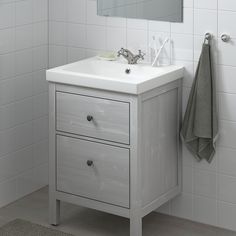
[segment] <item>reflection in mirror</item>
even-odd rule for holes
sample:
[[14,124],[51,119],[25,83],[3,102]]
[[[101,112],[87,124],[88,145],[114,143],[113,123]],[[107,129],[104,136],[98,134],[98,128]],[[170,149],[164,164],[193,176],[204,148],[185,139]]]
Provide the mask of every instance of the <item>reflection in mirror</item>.
[[98,15],[107,16],[111,16],[143,19],[160,21],[179,22],[183,22],[183,0],[98,0]]

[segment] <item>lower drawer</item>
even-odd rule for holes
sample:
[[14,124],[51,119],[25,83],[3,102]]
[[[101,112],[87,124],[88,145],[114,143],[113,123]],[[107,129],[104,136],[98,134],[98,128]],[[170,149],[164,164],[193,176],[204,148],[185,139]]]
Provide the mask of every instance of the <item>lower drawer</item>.
[[60,191],[76,195],[124,207],[129,209],[129,149],[117,147],[89,141],[57,135],[57,190]]

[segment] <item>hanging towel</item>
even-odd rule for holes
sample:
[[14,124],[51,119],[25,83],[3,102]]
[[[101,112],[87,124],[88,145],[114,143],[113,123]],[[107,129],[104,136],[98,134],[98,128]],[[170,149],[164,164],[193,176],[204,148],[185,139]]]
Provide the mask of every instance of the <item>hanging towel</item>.
[[200,161],[204,159],[210,163],[212,160],[215,153],[216,140],[218,135],[218,121],[217,116],[216,93],[215,82],[213,72],[211,57],[211,45],[203,43],[202,52],[200,58],[192,88],[190,94],[188,103],[181,131],[181,136],[183,141],[187,147],[197,160]]

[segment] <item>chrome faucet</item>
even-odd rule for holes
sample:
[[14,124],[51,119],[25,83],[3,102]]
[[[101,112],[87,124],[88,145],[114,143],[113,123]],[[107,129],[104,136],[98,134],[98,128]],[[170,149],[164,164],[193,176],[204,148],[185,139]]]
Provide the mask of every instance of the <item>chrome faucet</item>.
[[145,54],[140,50],[139,49],[139,54],[135,55],[130,51],[127,49],[121,48],[118,52],[118,57],[123,56],[128,62],[128,64],[137,64],[138,60],[140,59],[144,60],[144,58]]

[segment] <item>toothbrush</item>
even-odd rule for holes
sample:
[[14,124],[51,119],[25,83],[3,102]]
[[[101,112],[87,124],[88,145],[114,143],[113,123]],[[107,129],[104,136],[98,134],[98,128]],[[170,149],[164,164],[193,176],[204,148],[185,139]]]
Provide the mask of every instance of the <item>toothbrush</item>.
[[157,61],[158,60],[161,53],[167,42],[169,42],[169,38],[166,38],[163,43],[159,50],[156,54],[156,56],[152,64],[153,67]]

